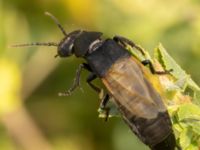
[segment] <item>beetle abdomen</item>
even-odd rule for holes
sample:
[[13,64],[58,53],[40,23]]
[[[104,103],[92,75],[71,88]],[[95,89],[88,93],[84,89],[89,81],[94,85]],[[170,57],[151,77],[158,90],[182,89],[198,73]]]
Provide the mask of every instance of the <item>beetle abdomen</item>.
[[175,141],[175,137],[172,131],[166,138],[164,138],[166,139],[161,142],[157,144],[153,147],[150,149],[155,150],[174,150],[176,145]]
[[[148,145],[153,149],[151,150],[174,150],[175,144],[175,137],[174,137],[170,122],[168,113],[166,112],[161,112],[163,113],[159,113],[157,117],[153,119],[138,118],[134,116],[130,118],[125,117],[127,116],[129,116],[124,114],[124,119],[129,125],[131,129],[135,132],[136,129],[137,131],[137,133],[136,133],[143,142]],[[120,110],[124,112],[123,107],[122,110]]]
[[172,130],[171,125],[171,121],[170,123],[168,112],[165,112],[159,113],[157,117],[153,119],[138,118],[137,116],[133,116],[127,109],[116,101],[119,109],[122,114],[122,116],[124,120],[130,128],[139,138],[153,150],[174,150],[175,146],[175,137]]

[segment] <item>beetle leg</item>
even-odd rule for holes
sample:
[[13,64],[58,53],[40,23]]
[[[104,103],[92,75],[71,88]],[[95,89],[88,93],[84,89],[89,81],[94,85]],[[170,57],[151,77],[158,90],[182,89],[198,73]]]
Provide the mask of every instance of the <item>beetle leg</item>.
[[62,92],[59,93],[59,96],[67,96],[71,95],[71,94],[76,88],[80,86],[80,77],[82,69],[87,69],[88,71],[86,64],[82,63],[84,64],[80,64],[76,72],[76,74],[73,84],[69,89],[69,90]]
[[156,74],[163,75],[168,74],[173,71],[173,69],[161,71],[156,71],[154,67],[153,66],[152,62],[150,60],[146,59],[147,60],[143,60],[141,63],[144,65],[149,65],[150,71],[153,73],[151,74]]
[[[99,105],[100,109],[101,109],[106,112],[105,122],[106,121],[107,121],[109,116],[109,112],[110,108],[108,107],[106,107],[107,102],[108,102],[110,97],[109,96],[108,94],[104,94],[106,95],[101,99],[100,106]],[[87,81],[87,82],[93,90],[94,90],[98,93],[102,92],[100,91],[102,90],[91,82],[97,78],[96,74],[92,73],[88,76]]]
[[102,99],[100,105],[100,109],[104,110],[106,113],[105,121],[107,121],[108,120],[110,108],[108,107],[106,107],[106,105],[108,102],[110,98],[110,97],[107,93]]
[[81,63],[84,65],[84,69],[89,70],[87,71],[92,72],[92,70],[88,64],[86,63]]
[[[110,108],[108,107],[106,107],[107,102],[108,102],[110,97],[109,96],[108,94],[104,94],[106,95],[102,97],[104,98],[101,98],[100,107],[99,105],[100,109],[101,109],[106,112],[105,122],[106,121],[107,121],[109,116],[109,112]],[[92,73],[88,76],[87,81],[87,82],[93,90],[94,90],[98,93],[102,92],[101,91],[101,89],[93,84],[92,81],[96,79],[97,78],[96,74]]]
[[98,93],[100,93],[101,89],[100,91],[100,88],[93,84],[92,81],[96,79],[97,78],[96,74],[92,73],[88,76],[87,80],[87,84],[88,83],[90,87]]
[[110,96],[108,94],[104,94],[106,95],[102,98],[100,105],[101,110],[102,109],[106,108],[106,106],[109,100]]
[[114,36],[113,39],[114,40],[117,42],[121,43],[125,48],[127,44],[131,46],[132,48],[136,48],[138,50],[143,54],[141,55],[145,55],[144,51],[142,50],[144,49],[142,49],[138,46],[132,41],[124,37],[120,36]]

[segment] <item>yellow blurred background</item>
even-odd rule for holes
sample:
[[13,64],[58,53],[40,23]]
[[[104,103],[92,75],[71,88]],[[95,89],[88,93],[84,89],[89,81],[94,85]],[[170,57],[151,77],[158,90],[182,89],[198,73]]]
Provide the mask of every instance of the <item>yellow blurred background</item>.
[[103,32],[105,37],[112,37],[115,35],[121,35],[131,39],[146,49],[152,52],[155,47],[161,42],[172,56],[192,77],[200,85],[200,1],[194,0],[179,0],[175,1],[155,0],[78,0],[0,0],[0,149],[3,150],[130,150],[134,149],[145,150],[149,149],[136,139],[129,129],[120,118],[111,118],[107,123],[100,119],[99,120],[97,111],[99,102],[98,95],[84,82],[88,72],[83,72],[81,85],[84,91],[78,89],[70,97],[58,97],[57,93],[68,89],[72,84],[76,69],[81,61],[73,57],[65,59],[53,58],[56,53],[56,48],[52,47],[10,48],[9,45],[20,43],[58,41],[64,37],[51,19],[44,15],[45,10],[55,15],[68,32],[77,29],[93,30]]

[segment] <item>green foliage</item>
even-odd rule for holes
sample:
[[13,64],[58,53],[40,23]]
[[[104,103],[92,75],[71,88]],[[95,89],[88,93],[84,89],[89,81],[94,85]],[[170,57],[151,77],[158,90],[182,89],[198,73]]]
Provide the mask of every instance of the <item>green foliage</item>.
[[200,138],[200,110],[199,106],[196,105],[191,103],[187,103],[189,104],[184,104],[180,105],[176,112],[174,112],[174,116],[172,117],[176,117],[177,121],[178,122],[174,122],[173,126],[175,131],[178,132],[178,136],[177,136],[179,143],[184,150],[191,150],[198,149],[200,142],[199,144]]
[[154,53],[154,57],[157,59],[164,69],[169,70],[169,69],[173,69],[173,72],[171,72],[171,75],[175,78],[174,85],[180,88],[178,89],[184,92],[187,89],[185,88],[190,88],[192,91],[193,96],[192,97],[195,101],[195,102],[199,104],[200,102],[200,89],[196,83],[192,80],[191,76],[186,73],[176,62],[167,52],[163,46],[161,45],[163,44],[159,44],[159,46],[155,49]]
[[[173,97],[167,97],[168,95],[165,97],[169,98],[170,104],[169,102],[167,107],[168,107],[171,117],[177,140],[177,144],[181,146],[184,150],[197,150],[200,145],[200,108],[198,104],[199,104],[200,100],[200,89],[198,85],[192,80],[191,76],[186,73],[166,51],[162,44],[158,44],[160,45],[155,49],[154,54],[154,60],[158,61],[164,70],[174,69],[173,70],[170,74],[171,74],[168,78],[173,84],[173,86],[165,87],[163,87],[167,90],[171,90],[175,91],[176,94],[173,95]],[[189,88],[191,93],[192,93],[190,97],[186,92]],[[168,84],[164,84],[161,82],[165,82],[167,81],[160,80],[161,84],[166,86]],[[171,87],[175,87],[176,88],[171,88]]]
[[[173,127],[175,131],[177,140],[177,144],[183,148],[185,150],[193,150],[197,149],[200,145],[200,109],[199,105],[200,101],[200,89],[198,85],[192,80],[191,76],[186,73],[166,51],[162,44],[159,44],[157,48],[155,48],[154,52],[154,56],[153,60],[158,61],[161,66],[165,70],[173,69],[173,71],[171,72],[169,77],[167,77],[171,84],[173,85],[169,86],[166,85],[169,85],[161,82],[166,82],[166,79],[165,81],[161,80],[160,81],[166,91],[167,94],[165,94],[166,98],[170,101],[167,106],[172,119]],[[172,97],[168,95],[167,91],[174,91],[175,93]],[[190,89],[191,97],[190,95],[189,97],[187,93],[188,89]],[[155,66],[156,68],[156,63]]]

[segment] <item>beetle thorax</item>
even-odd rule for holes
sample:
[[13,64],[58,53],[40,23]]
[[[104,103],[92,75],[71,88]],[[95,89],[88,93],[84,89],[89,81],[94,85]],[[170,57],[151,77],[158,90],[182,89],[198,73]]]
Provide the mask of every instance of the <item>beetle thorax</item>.
[[100,47],[103,43],[103,41],[99,39],[98,39],[94,41],[89,45],[88,52],[90,54]]

